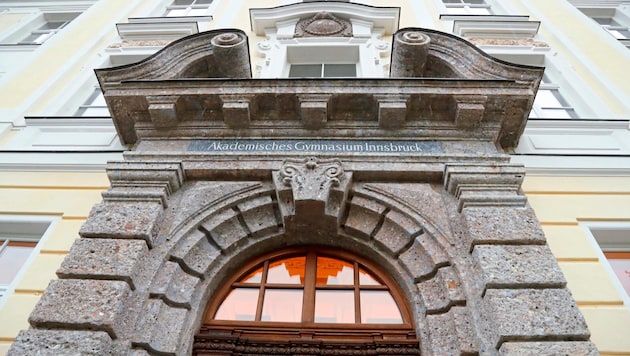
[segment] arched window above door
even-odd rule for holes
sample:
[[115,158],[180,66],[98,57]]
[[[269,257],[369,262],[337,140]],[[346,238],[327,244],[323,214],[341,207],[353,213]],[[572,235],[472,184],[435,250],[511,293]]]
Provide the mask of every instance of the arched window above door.
[[256,344],[265,343],[279,349],[306,342],[311,353],[317,355],[319,351],[335,345],[356,351],[363,350],[389,349],[394,354],[418,354],[419,350],[410,311],[393,280],[368,261],[349,253],[311,246],[285,250],[261,257],[251,262],[230,278],[208,306],[200,334],[195,337],[195,352],[213,354],[211,348],[234,348],[239,350],[254,349]]

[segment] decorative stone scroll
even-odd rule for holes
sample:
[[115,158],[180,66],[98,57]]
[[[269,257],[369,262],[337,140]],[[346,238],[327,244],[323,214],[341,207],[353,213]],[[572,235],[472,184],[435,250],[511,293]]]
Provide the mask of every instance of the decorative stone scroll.
[[302,19],[297,23],[294,36],[299,37],[353,37],[352,25],[349,21],[339,18],[325,11],[316,14],[312,18]]

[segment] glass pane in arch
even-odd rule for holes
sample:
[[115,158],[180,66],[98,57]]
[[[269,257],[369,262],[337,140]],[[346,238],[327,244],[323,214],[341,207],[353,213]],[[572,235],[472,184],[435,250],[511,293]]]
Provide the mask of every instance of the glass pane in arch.
[[302,310],[303,290],[299,289],[267,289],[264,294],[264,298],[261,321],[278,322],[301,322]]
[[258,296],[259,292],[258,288],[234,288],[223,302],[215,315],[215,319],[219,320],[250,321],[255,321]]
[[361,312],[361,323],[366,324],[402,324],[403,322],[400,311],[397,305],[389,291],[371,290],[361,290],[360,294]]
[[339,259],[327,257],[317,256],[317,262],[316,285],[354,285],[354,264]]
[[304,283],[305,270],[306,260],[305,256],[300,256],[298,257],[292,257],[274,261],[269,263],[267,279],[266,283],[287,284],[297,284],[299,285]]

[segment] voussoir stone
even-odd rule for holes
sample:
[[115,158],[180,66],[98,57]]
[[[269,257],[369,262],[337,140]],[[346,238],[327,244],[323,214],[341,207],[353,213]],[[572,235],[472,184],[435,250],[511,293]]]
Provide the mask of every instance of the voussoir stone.
[[162,204],[155,202],[102,202],[93,207],[86,222],[80,229],[80,236],[85,237],[131,239],[140,239],[145,240],[151,249],[155,238],[157,234],[158,218],[162,210]]
[[106,332],[100,331],[53,330],[29,329],[20,332],[8,352],[6,356],[43,355],[56,356],[69,355],[92,355],[96,356],[107,355],[117,356],[123,354],[125,349],[129,346],[114,342]]
[[470,250],[474,245],[487,244],[537,244],[541,245],[545,243],[545,237],[539,223],[532,210],[528,208],[488,207],[469,207],[462,210],[462,215],[468,229]]
[[590,334],[585,321],[578,309],[569,291],[565,289],[488,289],[484,297],[485,311],[484,315],[488,328],[492,330],[493,338],[492,342],[498,348],[503,342],[514,341],[538,341],[543,339],[585,341],[589,339]]
[[412,238],[422,233],[422,229],[418,223],[406,215],[403,214],[396,211],[389,211],[385,216],[381,227],[374,237],[375,240],[380,242],[389,250],[396,255],[411,244]]
[[566,281],[559,266],[547,245],[519,245],[515,246],[501,245],[476,245],[473,250],[472,255],[483,279],[484,289],[491,288],[508,288],[515,287],[519,288],[534,287],[544,288],[549,287],[561,288],[566,285]]
[[354,197],[351,201],[349,212],[345,224],[345,228],[348,232],[357,234],[366,238],[370,237],[380,222],[380,216],[385,212],[386,207],[375,202],[361,197]]
[[134,280],[137,272],[140,259],[148,250],[145,240],[99,239],[89,239],[83,238],[75,241],[69,253],[57,271],[58,278],[95,279],[99,279],[122,280],[128,283],[132,289],[135,289]]
[[35,327],[42,328],[87,329],[107,332],[113,339],[124,335],[127,317],[125,305],[131,295],[131,289],[127,283],[121,281],[62,279],[52,281],[38,302],[29,318],[30,324]]
[[507,342],[503,344],[499,350],[499,355],[520,356],[527,356],[531,355],[546,356],[593,356],[600,355],[596,347],[592,342],[586,341],[576,341],[552,342]]

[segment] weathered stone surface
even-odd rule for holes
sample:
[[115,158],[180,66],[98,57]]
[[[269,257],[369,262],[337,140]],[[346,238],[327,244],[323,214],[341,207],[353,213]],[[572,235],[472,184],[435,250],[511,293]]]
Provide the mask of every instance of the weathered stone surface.
[[434,278],[425,281],[421,283],[417,284],[421,296],[428,313],[433,313],[457,304],[464,305],[466,301],[461,287],[462,283],[451,266],[439,268]]
[[68,355],[91,355],[95,356],[108,355],[116,356],[125,354],[126,347],[121,344],[114,342],[106,332],[100,331],[49,330],[33,329],[21,331],[6,356],[43,355],[55,356]]
[[569,340],[578,341],[582,340],[587,341],[590,335],[585,320],[578,310],[569,291],[565,289],[488,289],[483,299],[485,306],[484,318],[492,335],[492,343],[498,348],[502,343],[510,341]]
[[155,279],[152,283],[152,287],[150,291],[152,296],[162,298],[170,305],[188,309],[191,308],[190,302],[196,286],[199,282],[199,278],[191,275],[183,271],[177,263],[168,261],[160,269]]
[[479,341],[474,330],[474,325],[472,320],[466,307],[453,307],[446,313],[426,316],[430,331],[431,349],[435,355],[448,355],[477,354],[479,350]]
[[235,243],[248,237],[248,233],[238,218],[238,213],[232,209],[225,209],[215,214],[214,214],[202,222],[201,226],[209,233],[212,238],[221,249],[226,250],[232,247]]
[[548,342],[507,342],[502,344],[499,350],[499,355],[522,356],[536,355],[545,356],[593,356],[600,355],[596,347],[592,342],[584,341],[574,341],[556,342],[550,341]]
[[140,239],[145,240],[150,249],[155,239],[159,216],[162,211],[162,207],[159,203],[151,202],[106,202],[97,204],[91,211],[86,223],[80,228],[80,236],[85,237],[132,239]]
[[131,340],[136,344],[152,353],[177,354],[181,354],[185,350],[180,350],[182,331],[182,326],[186,318],[187,310],[182,308],[176,308],[168,306],[161,299],[150,299],[145,306],[144,310],[140,314],[140,318],[137,323],[135,337]]
[[392,253],[396,255],[408,247],[413,242],[413,238],[422,233],[422,229],[418,223],[410,218],[409,216],[393,210],[390,210],[385,216],[381,227],[373,238],[382,244]]
[[208,238],[205,233],[198,230],[193,230],[193,231],[180,239],[171,254],[172,258],[184,265],[197,276],[204,276],[216,258],[220,255],[220,251],[209,243]]
[[488,288],[505,288],[550,287],[561,288],[566,285],[566,281],[553,255],[547,245],[508,246],[504,245],[476,245],[472,253],[476,265],[479,269],[482,278],[485,285],[484,290]]
[[414,239],[413,243],[408,250],[400,254],[399,261],[409,272],[417,283],[427,278],[436,271],[437,268],[448,265],[449,259],[443,248],[434,237],[427,234],[422,234]]
[[58,278],[95,279],[101,279],[120,280],[124,281],[130,285],[131,289],[135,289],[134,280],[137,273],[138,265],[142,256],[147,253],[148,249],[145,241],[139,240],[101,239],[79,239],[74,242],[69,253],[57,271]]
[[369,238],[371,236],[381,220],[381,214],[385,213],[386,207],[371,200],[355,196],[351,201],[348,216],[344,224],[346,231],[356,234],[365,238]]
[[279,222],[274,212],[273,202],[270,196],[267,195],[246,201],[238,205],[239,210],[247,227],[251,233],[253,237],[256,237],[280,231],[279,230]]
[[59,327],[73,329],[87,329],[107,332],[111,338],[123,337],[125,331],[127,314],[128,312],[125,308],[125,303],[129,297],[131,292],[129,285],[121,281],[85,280],[64,279],[60,280],[52,280],[42,297],[38,302],[29,319],[30,324],[35,327],[44,328],[55,328]]
[[486,244],[537,244],[541,245],[545,243],[545,239],[544,234],[532,210],[528,208],[495,208],[491,207],[483,208],[476,207],[474,208],[467,208],[462,211],[462,215],[469,231],[469,242],[471,250],[475,245]]

